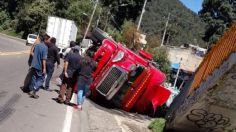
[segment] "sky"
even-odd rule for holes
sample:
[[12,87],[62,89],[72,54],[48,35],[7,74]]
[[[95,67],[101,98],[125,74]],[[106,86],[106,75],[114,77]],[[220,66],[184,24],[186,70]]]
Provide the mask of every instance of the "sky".
[[202,4],[203,0],[180,0],[184,5],[196,13],[198,13],[198,11],[200,11],[202,7]]

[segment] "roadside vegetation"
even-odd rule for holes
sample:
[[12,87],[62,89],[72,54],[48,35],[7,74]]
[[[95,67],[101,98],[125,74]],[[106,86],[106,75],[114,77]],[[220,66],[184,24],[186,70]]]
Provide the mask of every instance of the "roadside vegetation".
[[[148,0],[145,13],[143,17],[140,30],[138,32],[146,34],[147,43],[155,47],[161,46],[157,42],[161,40],[169,13],[170,15],[166,34],[164,37],[164,45],[175,46],[181,45],[185,43],[195,44],[204,47],[209,47],[216,42],[227,29],[235,22],[236,16],[236,2],[229,0],[204,0],[203,5],[203,9],[197,14],[188,9],[178,0]],[[45,31],[47,18],[50,15],[61,17],[74,20],[79,27],[78,36],[77,35],[79,41],[82,37],[86,26],[92,12],[95,0],[16,0],[0,0],[0,32],[24,38],[30,33],[37,33],[43,31]],[[135,36],[133,32],[135,28],[127,29],[128,25],[133,25],[132,27],[137,26],[143,5],[143,1],[137,0],[120,0],[122,1],[99,0],[99,5],[97,9],[92,23],[92,27],[98,27],[112,35],[115,39],[128,45],[132,42],[126,39],[127,35]],[[139,47],[133,44],[132,46]]]
[[[74,20],[79,27],[78,36],[78,40],[82,38],[84,32],[87,26],[88,21],[92,12],[95,0],[70,0],[66,1],[62,0],[0,0],[0,32],[4,31],[8,33],[13,31],[24,39],[30,33],[37,33],[45,30],[47,23],[47,17],[51,15]],[[185,7],[182,3],[177,0],[148,0],[145,14],[142,21],[140,30],[139,32],[147,35],[147,42],[158,48],[159,44],[155,44],[155,40],[161,40],[168,14],[170,13],[170,19],[164,44],[169,45],[180,45],[184,43],[190,43],[204,45],[204,43],[201,38],[204,32],[204,24],[197,15]],[[112,35],[116,40],[124,43],[130,46],[131,40],[127,40],[127,37],[132,36],[133,39],[134,30],[138,23],[142,8],[143,2],[139,0],[120,0],[122,1],[99,0],[99,5],[95,13],[94,18],[92,23],[92,27],[98,27]],[[130,25],[132,28],[127,29]],[[132,46],[138,47],[138,45],[134,45]]]
[[148,127],[148,128],[154,132],[163,132],[165,125],[166,120],[163,118],[155,118]]

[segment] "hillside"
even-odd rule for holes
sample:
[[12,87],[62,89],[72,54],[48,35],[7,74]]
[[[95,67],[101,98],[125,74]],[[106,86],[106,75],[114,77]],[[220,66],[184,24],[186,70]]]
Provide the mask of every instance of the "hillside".
[[[158,35],[161,38],[164,31],[166,20],[167,22],[168,13],[170,13],[170,19],[165,38],[165,43],[163,44],[172,45],[180,45],[184,43],[198,44],[202,46],[205,46],[203,41],[202,40],[202,36],[204,32],[204,24],[200,19],[198,15],[187,8],[178,0],[151,0],[151,1],[147,3],[146,10],[142,20],[141,29],[143,32],[150,36],[154,35]],[[136,22],[136,24],[138,20],[137,18]]]
[[[82,38],[83,30],[86,26],[90,15],[93,9],[94,2],[87,0],[72,0],[68,1],[58,0],[27,0],[29,1],[21,0],[22,1],[13,0],[9,1],[5,0],[0,1],[0,32],[8,32],[8,31],[19,34],[23,39],[30,33],[40,32],[45,30],[48,16],[52,15],[74,20],[79,27],[78,35],[77,38]],[[178,0],[148,0],[145,13],[142,20],[141,29],[147,36],[151,40],[155,47],[159,46],[161,40],[168,14],[169,13],[171,14],[169,24],[165,38],[165,44],[170,45],[180,45],[184,43],[198,44],[204,46],[202,39],[205,30],[203,24],[197,14],[188,9]],[[137,24],[140,16],[144,0],[122,0],[118,1],[104,0],[100,0],[98,7],[95,13],[93,21],[91,25],[93,28],[96,25],[102,29],[110,30],[112,33],[117,30],[117,34],[122,34],[123,30],[120,30],[125,20],[130,20]],[[89,15],[82,15],[87,14]]]

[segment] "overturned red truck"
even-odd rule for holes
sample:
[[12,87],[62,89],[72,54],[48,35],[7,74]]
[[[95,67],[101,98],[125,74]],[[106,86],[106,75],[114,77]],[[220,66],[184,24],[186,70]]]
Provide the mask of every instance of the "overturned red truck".
[[168,89],[163,86],[163,84],[166,78],[164,73],[159,70],[153,66],[151,62],[153,58],[152,55],[142,50],[137,54],[121,44],[115,42],[104,34],[101,30],[95,28],[95,33],[92,34],[94,39],[96,35],[96,40],[100,40],[101,44],[94,44],[93,49],[95,49],[94,59],[97,63],[97,68],[93,75],[93,80],[92,84],[90,88],[92,94],[91,95],[93,99],[97,100],[101,99],[110,103],[113,105],[126,111],[134,111],[140,113],[147,114],[154,113],[158,107],[163,105],[168,99],[171,93]]

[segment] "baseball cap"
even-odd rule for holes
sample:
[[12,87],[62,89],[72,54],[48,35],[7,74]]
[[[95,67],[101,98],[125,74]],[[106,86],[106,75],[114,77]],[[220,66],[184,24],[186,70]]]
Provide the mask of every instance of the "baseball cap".
[[74,50],[80,51],[80,46],[77,45],[71,48]]

